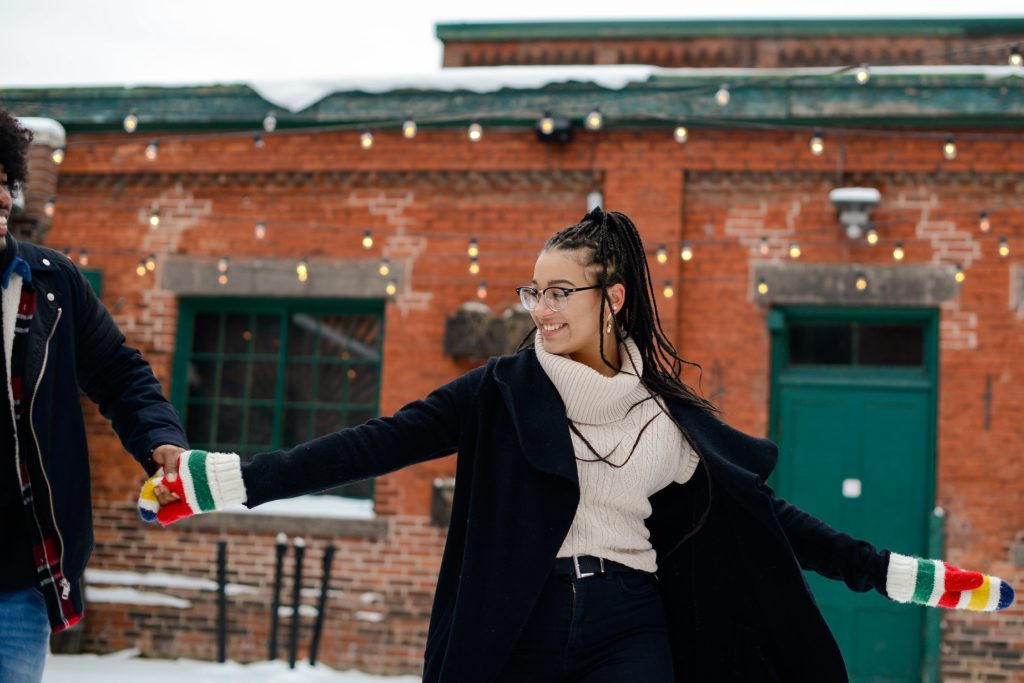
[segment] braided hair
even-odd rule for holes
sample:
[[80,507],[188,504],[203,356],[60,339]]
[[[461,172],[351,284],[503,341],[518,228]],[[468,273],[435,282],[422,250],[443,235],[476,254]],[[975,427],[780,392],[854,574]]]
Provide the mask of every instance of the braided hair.
[[[632,338],[642,359],[642,373],[638,373],[632,355],[625,354],[650,395],[632,405],[630,409],[657,396],[673,398],[715,415],[719,413],[718,408],[683,382],[680,376],[683,364],[694,366],[702,372],[701,366],[680,357],[662,329],[647,259],[638,230],[629,217],[620,212],[604,212],[599,206],[591,211],[579,222],[557,232],[546,241],[542,250],[579,251],[584,268],[597,267],[596,284],[601,285],[601,307],[598,326],[606,319],[606,306],[613,316],[616,344],[628,336]],[[622,467],[632,455],[650,421],[642,427],[626,460],[618,466],[597,452],[570,419],[569,427],[598,459],[614,467]],[[620,283],[624,285],[627,295],[619,313],[615,314],[606,287]],[[709,496],[707,506],[698,523],[676,546],[688,539],[702,527],[710,510],[711,500],[711,476],[705,463],[704,470],[707,479]],[[701,462],[703,457],[686,428],[677,421],[670,411],[661,410],[675,423]],[[535,326],[520,343],[517,351],[533,348],[536,331]],[[605,354],[605,335],[599,331],[600,355],[605,364],[618,371]],[[578,460],[595,461],[576,456]]]

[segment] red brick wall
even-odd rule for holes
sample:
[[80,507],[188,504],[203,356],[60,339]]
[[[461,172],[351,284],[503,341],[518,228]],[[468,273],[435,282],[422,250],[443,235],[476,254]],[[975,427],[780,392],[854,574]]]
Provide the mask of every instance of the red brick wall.
[[[1024,223],[1022,209],[989,209],[995,228],[983,237],[976,228],[979,207],[1019,207],[1024,143],[962,142],[957,160],[944,162],[937,141],[906,138],[847,138],[841,159],[832,139],[822,157],[810,156],[805,133],[700,131],[683,147],[672,142],[671,131],[602,132],[562,147],[537,143],[532,132],[486,131],[480,144],[469,143],[462,132],[423,132],[412,142],[381,132],[372,151],[360,150],[356,133],[270,136],[261,151],[245,139],[162,141],[159,160],[149,163],[141,156],[146,139],[117,136],[118,146],[71,147],[62,170],[50,245],[90,249],[91,264],[105,270],[104,299],[133,344],[140,346],[166,387],[170,379],[177,311],[175,297],[133,271],[148,252],[218,258],[313,256],[313,260],[377,260],[383,247],[413,270],[405,290],[387,309],[381,412],[388,414],[469,368],[442,355],[444,316],[474,296],[478,279],[488,280],[488,303],[499,313],[514,302],[513,286],[529,279],[536,254],[546,236],[584,214],[586,195],[597,183],[608,207],[632,216],[647,243],[656,292],[672,278],[677,296],[660,302],[663,326],[684,357],[704,365],[703,391],[723,405],[727,421],[748,432],[766,434],[769,394],[769,342],[762,307],[752,301],[750,271],[762,233],[771,236],[771,259],[781,259],[790,240],[801,242],[804,262],[891,263],[891,242],[874,248],[854,246],[843,236],[826,194],[835,185],[868,184],[882,190],[883,205],[876,214],[884,240],[906,239],[908,262],[965,263],[968,275],[959,298],[942,308],[937,502],[948,511],[948,559],[964,566],[986,569],[1024,587],[1024,569],[1010,560],[1024,528],[1024,434],[1021,430],[1022,321],[1009,306],[1010,262],[1019,261],[1024,242],[1018,234],[1010,260],[995,256],[996,236]],[[328,664],[384,672],[418,672],[444,532],[429,523],[431,481],[455,470],[450,458],[389,474],[378,482],[376,512],[391,525],[384,539],[308,537],[307,587],[317,586],[321,549],[330,540],[339,546],[328,622],[320,657]],[[145,529],[135,520],[134,497],[143,477],[92,407],[88,406],[98,541],[92,567],[214,576],[215,540],[229,539],[232,581],[254,585],[259,592],[231,599],[230,658],[259,659],[265,650],[274,535]],[[164,590],[193,602],[192,610],[94,604],[87,620],[87,647],[98,651],[137,645],[147,653],[213,658],[214,593]],[[1024,681],[1020,668],[1022,607],[997,615],[945,614],[943,676]],[[470,234],[480,239],[482,274],[468,275],[465,248]],[[982,395],[986,373],[993,375],[992,429],[982,430]],[[696,258],[684,266],[677,256],[682,239],[695,241]],[[369,226],[378,241],[370,255],[359,246],[359,235]],[[268,220],[268,240],[254,242],[251,229],[258,219]],[[162,225],[153,231],[144,220],[152,206],[161,206]],[[652,256],[661,242],[668,244],[671,260],[662,266]],[[358,610],[383,612],[380,623],[354,618]],[[380,603],[361,605],[363,592],[380,593]],[[73,135],[72,144],[109,139]],[[697,372],[686,370],[687,382],[697,385]],[[351,234],[328,226],[353,226]]]

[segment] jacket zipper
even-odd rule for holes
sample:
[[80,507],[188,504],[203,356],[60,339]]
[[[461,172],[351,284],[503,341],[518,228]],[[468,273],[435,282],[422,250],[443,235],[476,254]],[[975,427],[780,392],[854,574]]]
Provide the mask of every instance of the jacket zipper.
[[58,307],[56,319],[46,340],[42,365],[33,392],[29,407],[29,423],[36,448],[37,456],[40,462],[40,468],[49,493],[50,509],[54,527],[57,533],[60,544],[59,559],[61,578],[60,583],[62,599],[67,600],[71,591],[71,585],[64,572],[64,545],[53,505],[53,497],[52,488],[48,479],[37,434],[35,428],[33,416],[34,404],[48,361],[49,345],[62,316],[62,308]]

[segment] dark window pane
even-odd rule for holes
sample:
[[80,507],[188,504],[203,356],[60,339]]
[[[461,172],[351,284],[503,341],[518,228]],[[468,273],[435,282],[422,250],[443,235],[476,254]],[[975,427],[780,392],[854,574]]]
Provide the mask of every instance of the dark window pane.
[[367,479],[362,481],[357,482],[334,489],[325,493],[353,498],[367,499],[372,497],[373,487],[373,479]]
[[349,335],[347,316],[336,316],[326,315],[319,318],[320,346],[318,356],[328,358],[341,358],[343,353],[348,350],[351,343]]
[[245,398],[246,369],[247,363],[243,361],[223,361],[222,366],[222,372],[220,396],[223,398]]
[[349,404],[376,404],[379,379],[379,366],[367,365],[350,366],[345,372],[345,376],[349,384],[348,400]]
[[285,400],[289,402],[312,402],[312,388],[313,366],[309,364],[291,363],[288,367],[284,378],[285,384]]
[[216,313],[198,313],[193,320],[193,337],[192,348],[194,353],[215,353],[217,350],[217,342],[219,330],[220,319],[220,315]]
[[317,401],[331,403],[343,403],[347,369],[339,365],[320,365],[318,372],[318,380]]
[[348,350],[352,359],[380,362],[380,336],[382,319],[378,316],[366,315],[349,316],[346,322],[347,333],[351,341]]
[[344,425],[346,427],[351,427],[360,425],[373,418],[378,416],[376,412],[372,411],[348,411],[345,416]]
[[258,354],[276,354],[280,352],[281,318],[279,315],[256,315],[254,335],[254,352]]
[[272,440],[274,417],[274,409],[270,407],[251,407],[249,410],[249,416],[248,433],[246,436],[246,442],[257,447],[258,450],[269,450],[272,446]]
[[337,431],[341,428],[341,413],[337,410],[332,411],[318,410],[315,417],[314,436],[318,436],[331,433]]
[[234,444],[242,441],[242,408],[238,406],[223,406],[219,406],[217,425],[216,443],[221,444]]
[[250,398],[255,399],[274,399],[276,392],[277,372],[278,362],[253,361],[252,370],[252,385],[250,391]]
[[307,441],[311,438],[309,432],[309,411],[296,409],[284,409],[284,420],[282,425],[283,437],[282,447],[288,448]]
[[295,313],[290,318],[288,349],[289,357],[311,357],[315,354],[317,336],[318,322],[316,318],[307,314]]
[[922,326],[898,325],[863,325],[859,331],[859,343],[858,356],[860,365],[903,366],[923,366],[924,332]]
[[189,363],[187,380],[189,389],[188,393],[190,397],[211,397],[215,395],[216,391],[216,361],[212,360],[194,360]]
[[250,314],[231,314],[226,317],[225,324],[224,353],[231,354],[240,354],[248,352],[253,335],[250,323]]
[[848,324],[838,325],[831,324],[825,325],[801,324],[790,327],[790,364],[839,365],[849,365],[853,363],[852,348],[852,326]]
[[188,438],[191,443],[204,443],[210,441],[211,435],[212,406],[190,404],[186,410],[186,429]]

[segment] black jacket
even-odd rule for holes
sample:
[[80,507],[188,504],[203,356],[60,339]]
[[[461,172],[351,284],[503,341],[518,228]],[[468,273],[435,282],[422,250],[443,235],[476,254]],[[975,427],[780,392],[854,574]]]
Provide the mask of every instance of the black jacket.
[[33,493],[33,504],[27,512],[42,529],[56,529],[53,535],[43,532],[56,556],[50,575],[40,574],[39,587],[46,599],[52,628],[57,632],[78,621],[83,605],[78,585],[94,546],[88,451],[79,390],[84,391],[110,421],[124,446],[151,474],[156,468],[149,455],[160,444],[188,445],[176,412],[163,396],[159,382],[137,350],[126,345],[124,337],[83,276],[66,256],[44,247],[10,240],[9,245],[30,266],[37,302],[26,339],[25,367],[21,369],[25,396],[30,412],[31,434],[17,433],[19,460],[26,465]]
[[[379,475],[458,451],[452,514],[433,605],[425,652],[424,683],[483,683],[496,678],[527,620],[575,514],[580,495],[576,464],[562,400],[531,349],[496,358],[400,409],[394,416],[375,419],[286,450],[258,455],[242,466],[249,508],[272,499],[307,493]],[[689,483],[671,485],[651,497],[653,512],[647,523],[658,558],[659,583],[668,616],[676,676],[678,681],[846,681],[847,675],[841,655],[801,573],[801,566],[847,582],[853,590],[883,589],[888,554],[838,532],[774,496],[764,481],[777,463],[774,443],[741,433],[701,410],[670,398],[669,409],[690,434],[703,462]],[[712,507],[703,529],[684,544],[679,542],[705,508],[710,473]]]

